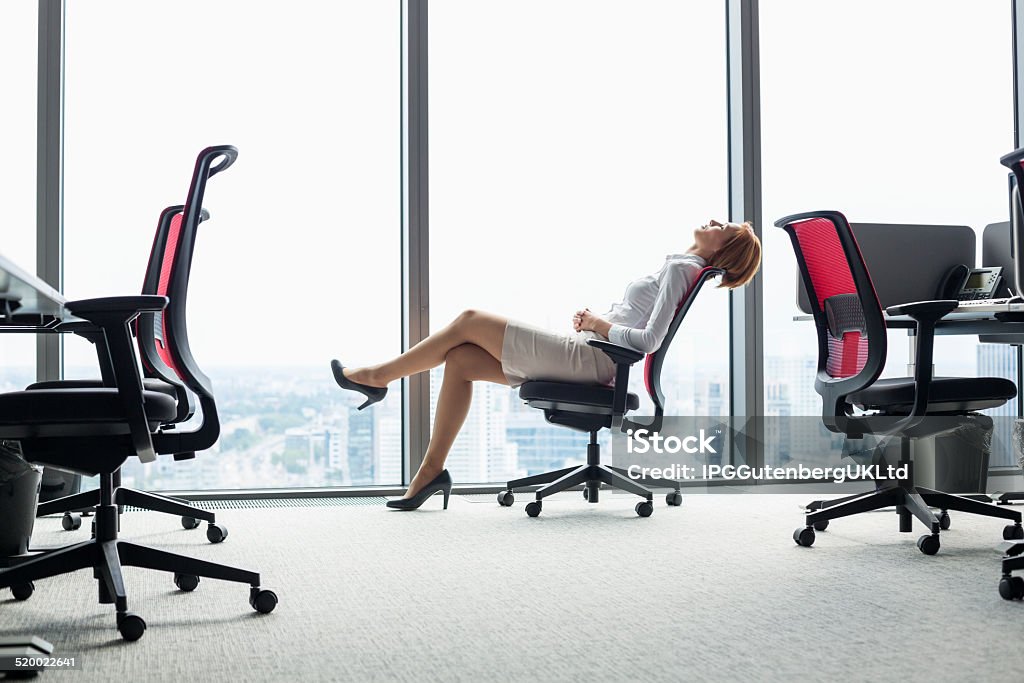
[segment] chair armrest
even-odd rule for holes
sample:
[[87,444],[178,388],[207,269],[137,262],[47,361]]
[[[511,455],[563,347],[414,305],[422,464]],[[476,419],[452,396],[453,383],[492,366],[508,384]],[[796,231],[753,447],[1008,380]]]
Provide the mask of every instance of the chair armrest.
[[930,387],[933,376],[934,335],[936,322],[959,306],[959,302],[955,300],[933,300],[914,302],[887,307],[886,312],[892,315],[907,315],[916,321],[915,342],[915,395],[913,408],[908,416],[896,424],[892,429],[893,433],[905,430],[916,425],[926,416]]
[[643,358],[645,354],[623,346],[617,345],[607,341],[596,339],[590,339],[586,342],[592,346],[601,350],[613,360],[617,364],[626,364],[631,365],[637,362]]
[[598,339],[588,339],[587,344],[599,349],[609,356],[616,365],[616,373],[612,407],[612,420],[611,427],[612,431],[624,431],[623,415],[626,411],[630,366],[646,355],[631,349]]
[[166,307],[169,300],[163,296],[139,295],[137,296],[107,297],[66,302],[65,306],[74,315],[89,321],[101,329],[106,352],[109,356],[113,385],[118,391],[130,433],[134,451],[142,463],[155,461],[156,457],[145,409],[141,378],[128,324],[143,311],[159,311]]
[[161,311],[168,305],[169,300],[166,296],[146,295],[130,296],[105,297],[79,300],[66,302],[65,307],[75,316],[94,322],[91,316],[98,314],[119,314],[128,315],[130,320],[143,311]]
[[959,302],[955,300],[931,300],[925,301],[911,302],[887,307],[886,312],[890,315],[906,315],[918,321],[929,319],[934,321],[941,318],[958,307]]

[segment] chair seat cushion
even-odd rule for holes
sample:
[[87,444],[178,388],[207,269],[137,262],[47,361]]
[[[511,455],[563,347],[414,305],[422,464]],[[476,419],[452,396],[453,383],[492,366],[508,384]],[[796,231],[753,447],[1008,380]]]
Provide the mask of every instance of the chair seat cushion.
[[[96,379],[72,379],[70,380],[60,380],[37,382],[30,385],[25,389],[31,391],[57,389],[96,389],[104,387],[102,380]],[[162,380],[154,378],[142,378],[143,388],[148,391],[156,391],[167,395],[176,398],[176,387]]]
[[[124,412],[118,390],[111,388],[94,389],[48,389],[0,393],[0,425],[45,425],[67,423],[125,422]],[[176,400],[162,392],[144,391],[143,395],[147,419],[152,423],[173,420],[176,414]]]
[[[608,408],[612,406],[614,394],[614,388],[603,385],[594,385],[541,381],[530,381],[521,385],[519,395],[525,401],[537,400],[563,404],[572,404]],[[639,406],[639,397],[633,393],[627,393],[626,410],[636,410]]]
[[[1002,405],[1017,395],[1016,387],[1012,381],[1004,378],[982,377],[978,378],[934,378],[929,387],[928,414],[968,412],[982,410]],[[915,391],[915,383],[912,377],[880,379],[865,389],[846,396],[848,402],[861,408],[892,413],[909,413],[913,406]]]

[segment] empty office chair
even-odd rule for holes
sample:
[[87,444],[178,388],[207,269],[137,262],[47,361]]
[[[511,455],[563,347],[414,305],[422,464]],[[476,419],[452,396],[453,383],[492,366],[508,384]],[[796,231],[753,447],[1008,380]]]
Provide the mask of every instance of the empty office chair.
[[[221,431],[211,383],[195,362],[188,343],[185,309],[188,273],[194,248],[195,230],[181,229],[170,248],[179,251],[168,274],[168,296],[179,304],[164,311],[168,298],[161,296],[118,297],[68,302],[68,311],[102,329],[105,348],[109,355],[113,387],[74,389],[46,389],[0,394],[0,439],[18,440],[27,460],[100,478],[100,502],[95,508],[95,538],[46,553],[0,572],[0,588],[10,588],[18,600],[28,599],[34,591],[34,581],[91,567],[98,582],[100,603],[115,603],[118,630],[125,640],[138,640],[146,630],[145,620],[129,611],[121,566],[135,566],[173,573],[175,586],[186,593],[198,588],[200,576],[249,584],[249,603],[259,613],[270,613],[278,602],[276,594],[261,587],[260,574],[151,548],[118,539],[118,505],[125,503],[125,493],[114,484],[114,474],[133,454],[150,463],[159,454],[191,453],[213,446]],[[148,325],[161,310],[167,363],[198,399],[203,419],[192,429],[160,430],[160,426],[174,420],[179,408],[175,399],[162,392],[143,390],[130,336],[130,322],[140,316],[140,326]],[[183,225],[188,226],[198,221],[201,208],[195,200],[202,190],[194,184],[185,207]],[[210,166],[218,157],[210,155],[202,163]],[[200,185],[208,175],[205,171],[197,176]]]
[[[888,314],[909,316],[917,322],[915,377],[878,379],[885,365],[887,345],[885,319],[849,223],[839,211],[819,211],[784,217],[774,224],[789,233],[811,305],[818,339],[818,369],[814,387],[823,399],[823,422],[830,431],[858,438],[866,434],[897,435],[901,440],[901,465],[909,466],[910,478],[881,484],[875,491],[821,503],[821,508],[807,513],[805,526],[794,531],[794,539],[800,546],[812,546],[816,530],[823,531],[833,519],[892,506],[897,508],[900,532],[912,532],[912,516],[916,516],[930,532],[918,538],[918,549],[931,556],[940,550],[939,531],[949,526],[948,509],[1014,521],[1004,529],[1004,538],[1024,538],[1020,513],[967,498],[914,486],[910,456],[910,440],[946,431],[956,424],[955,416],[1002,405],[1017,394],[1013,382],[1003,378],[932,378],[934,324],[958,305],[956,301],[925,301],[888,307]],[[941,514],[937,517],[928,506],[940,508]],[[866,412],[855,415],[855,408]]]
[[661,372],[666,355],[677,330],[704,283],[710,278],[725,274],[721,268],[705,267],[698,274],[695,280],[678,305],[663,342],[657,350],[647,355],[644,370],[645,387],[655,407],[654,421],[650,424],[637,424],[624,420],[624,413],[639,408],[639,396],[627,391],[630,366],[644,357],[643,353],[602,340],[590,339],[587,343],[604,351],[616,364],[615,387],[546,381],[528,381],[521,385],[519,395],[527,405],[543,410],[546,421],[590,434],[586,464],[510,481],[506,490],[498,494],[498,503],[505,507],[514,503],[513,491],[521,487],[546,485],[536,491],[535,500],[527,504],[526,513],[535,518],[542,511],[542,498],[581,484],[585,484],[584,497],[591,503],[598,503],[598,492],[601,484],[631,492],[645,498],[634,507],[640,517],[649,517],[653,512],[653,494],[646,486],[674,489],[665,498],[670,506],[682,505],[679,481],[654,478],[631,479],[623,469],[601,464],[597,432],[603,428],[619,429],[626,426],[657,431],[661,427],[665,401],[661,386]]
[[[146,390],[161,392],[176,399],[177,408],[174,418],[161,425],[161,429],[168,430],[189,419],[195,412],[194,398],[182,380],[172,368],[173,361],[164,342],[164,312],[142,315],[133,326],[144,372],[143,386]],[[182,230],[192,232],[190,238],[193,244],[198,225],[209,218],[209,213],[202,208],[193,222],[184,221],[184,204],[165,208],[160,215],[143,283],[142,295],[169,296],[170,274],[182,254],[177,248]],[[227,537],[228,529],[222,524],[218,524],[214,513],[189,505],[188,501],[120,487],[120,472],[116,472],[113,477],[124,504],[181,517],[182,526],[186,529],[198,528],[200,520],[207,522],[207,538],[212,543],[219,543]],[[96,345],[102,379],[90,380],[62,380],[39,382],[28,386],[27,390],[81,389],[111,386],[111,372],[109,356],[102,343],[103,333],[89,324],[71,324],[65,328],[75,331]],[[190,200],[202,205],[207,181],[232,165],[237,158],[237,149],[228,145],[205,148],[198,154],[190,184]],[[78,529],[82,519],[75,511],[91,508],[99,503],[100,491],[97,489],[41,503],[37,508],[37,517],[63,512],[62,526],[66,530]],[[184,306],[184,301],[172,299],[168,306],[169,311]],[[173,458],[180,460],[194,457],[194,453],[176,453]],[[191,267],[182,274],[187,287]]]

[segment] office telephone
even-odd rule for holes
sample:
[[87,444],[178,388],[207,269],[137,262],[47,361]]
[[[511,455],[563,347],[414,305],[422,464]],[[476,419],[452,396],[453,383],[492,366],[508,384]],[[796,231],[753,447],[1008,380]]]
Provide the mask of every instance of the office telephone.
[[1002,267],[970,268],[965,265],[956,265],[948,271],[937,291],[937,298],[946,300],[953,299],[963,302],[968,301],[981,301],[993,299],[1002,279]]

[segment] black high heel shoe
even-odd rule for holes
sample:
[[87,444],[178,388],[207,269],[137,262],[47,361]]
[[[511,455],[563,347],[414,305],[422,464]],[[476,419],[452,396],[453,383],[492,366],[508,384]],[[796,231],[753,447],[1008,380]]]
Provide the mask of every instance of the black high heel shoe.
[[355,382],[345,377],[342,364],[337,360],[332,360],[331,365],[334,377],[339,386],[345,389],[361,393],[366,397],[366,401],[358,407],[358,410],[362,410],[371,404],[376,403],[384,399],[388,391],[387,387],[373,387]]
[[430,482],[421,489],[416,495],[410,498],[391,500],[386,503],[387,507],[394,509],[405,510],[414,510],[420,507],[429,497],[438,492],[443,492],[444,499],[443,504],[445,509],[447,509],[452,485],[452,479],[446,468]]

